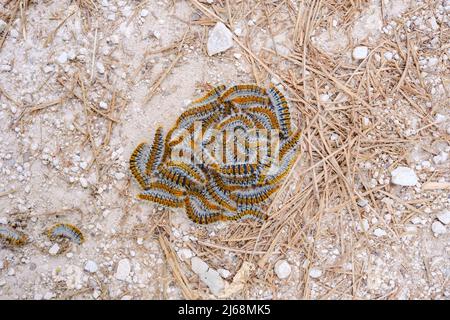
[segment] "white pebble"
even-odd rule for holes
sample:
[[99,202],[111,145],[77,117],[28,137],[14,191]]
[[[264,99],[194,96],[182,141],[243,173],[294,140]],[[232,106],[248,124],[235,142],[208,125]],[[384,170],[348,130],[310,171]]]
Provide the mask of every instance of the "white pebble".
[[116,172],[115,174],[115,178],[118,180],[122,180],[125,176],[125,174],[121,172]]
[[317,268],[311,268],[309,272],[309,276],[312,278],[319,278],[322,274],[322,270]]
[[149,12],[147,9],[143,9],[140,14],[142,16],[140,17],[144,17],[148,16]]
[[285,260],[281,260],[277,262],[274,267],[276,275],[281,279],[285,279],[288,278],[291,273],[291,267],[287,261]]
[[56,255],[59,251],[60,247],[56,242],[49,250],[49,254],[52,255]]
[[197,257],[193,257],[191,260],[191,267],[193,272],[199,275],[205,273],[208,269],[209,268],[207,264],[201,259]]
[[87,188],[88,186],[88,181],[83,177],[79,179],[80,183],[80,184],[83,188]]
[[438,235],[446,233],[446,228],[441,222],[437,221],[433,222],[433,223],[431,227],[435,235]]
[[227,50],[233,46],[233,37],[232,33],[222,22],[218,22],[212,30],[210,30],[207,45],[208,56],[212,56],[218,53],[223,52]]
[[177,251],[178,255],[182,260],[187,260],[193,257],[193,253],[190,249],[184,248],[181,249]]
[[0,33],[1,33],[6,29],[7,23],[4,21],[0,19]]
[[97,264],[94,261],[88,260],[85,265],[84,268],[87,271],[91,273],[93,273],[97,272],[98,268]]
[[437,219],[438,217],[439,221],[446,225],[450,223],[450,210],[445,210],[437,214]]
[[352,54],[353,58],[357,60],[365,59],[367,57],[368,53],[368,48],[364,46],[357,46],[359,47],[355,47]]
[[383,54],[383,55],[386,60],[392,60],[393,56],[393,53],[388,51]]
[[214,295],[219,295],[222,290],[223,290],[225,285],[223,280],[220,276],[220,275],[216,270],[212,269],[208,269],[207,272],[200,275],[200,279],[206,284]]
[[60,54],[57,58],[57,62],[61,64],[65,64],[68,60],[68,56],[67,53],[64,52]]
[[127,259],[121,259],[118,264],[115,276],[116,278],[117,279],[122,281],[126,280],[126,279],[129,274],[131,270],[131,266],[129,260]]
[[392,178],[392,183],[397,185],[404,186],[414,186],[418,183],[418,179],[415,173],[411,168],[407,167],[397,167],[396,169],[391,172]]
[[44,296],[43,298],[46,300],[50,300],[50,299],[54,298],[55,295],[51,292],[47,292]]
[[104,63],[98,62],[96,64],[97,70],[100,74],[104,74],[105,72],[105,68],[103,64]]
[[382,237],[387,235],[387,234],[383,229],[377,228],[376,228],[373,233],[375,233],[373,234],[377,237]]
[[435,116],[435,122],[437,123],[441,123],[445,121],[447,117],[445,115],[437,113]]
[[228,270],[220,268],[220,269],[217,270],[221,276],[222,277],[226,279],[227,278],[231,276],[231,272]]
[[108,107],[108,104],[104,101],[100,101],[99,106],[101,109],[105,109],[105,111]]

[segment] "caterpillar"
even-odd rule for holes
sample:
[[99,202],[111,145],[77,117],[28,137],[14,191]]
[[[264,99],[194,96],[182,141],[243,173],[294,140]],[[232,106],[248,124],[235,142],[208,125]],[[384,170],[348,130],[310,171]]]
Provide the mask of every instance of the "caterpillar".
[[25,234],[6,225],[0,225],[0,240],[2,240],[8,244],[11,245],[18,246],[26,244],[28,241],[28,236]]
[[164,137],[162,129],[157,127],[152,145],[144,143],[138,145],[130,156],[130,169],[133,176],[143,191],[137,195],[139,199],[147,200],[169,208],[184,208],[189,219],[199,224],[207,224],[220,221],[233,221],[251,219],[264,222],[268,217],[264,209],[270,199],[278,190],[295,163],[299,150],[300,130],[293,130],[289,106],[288,102],[280,90],[272,85],[268,90],[253,84],[240,84],[228,88],[222,85],[214,88],[205,95],[191,103],[189,109],[181,113],[173,126]]
[[158,127],[155,133],[155,134],[152,146],[151,145],[150,151],[146,165],[145,175],[150,175],[154,173],[157,168],[160,164],[162,159],[164,148],[162,132],[162,127]]
[[80,230],[75,226],[67,223],[58,223],[48,229],[47,234],[50,239],[53,239],[61,237],[66,238],[77,244],[81,244],[85,241],[84,236]]
[[152,188],[146,190],[142,193],[138,195],[138,198],[141,199],[154,202],[167,207],[176,208],[182,207],[183,203],[181,199],[170,192],[164,189],[160,188]]
[[185,206],[187,215],[190,219],[196,223],[201,224],[207,224],[219,221],[223,221],[227,218],[219,212],[211,211],[207,208],[203,206],[201,202],[197,200],[191,195],[185,198]]
[[149,160],[151,149],[149,145],[145,143],[140,143],[135,149],[131,155],[129,163],[130,171],[141,187],[145,189],[149,181],[149,177],[145,173],[148,160]]
[[237,219],[240,220],[251,219],[260,222],[264,221],[268,219],[268,215],[262,212],[261,208],[257,206],[253,205],[251,206],[240,206],[238,210]]
[[283,136],[287,137],[291,135],[291,124],[289,106],[285,98],[282,94],[276,87],[272,85],[268,91],[268,95],[274,109],[276,115],[280,124],[280,129]]
[[273,193],[277,191],[280,186],[278,185],[264,185],[262,186],[258,186],[252,189],[240,190],[236,191],[229,197],[237,203],[238,207],[244,205],[253,205],[265,202]]

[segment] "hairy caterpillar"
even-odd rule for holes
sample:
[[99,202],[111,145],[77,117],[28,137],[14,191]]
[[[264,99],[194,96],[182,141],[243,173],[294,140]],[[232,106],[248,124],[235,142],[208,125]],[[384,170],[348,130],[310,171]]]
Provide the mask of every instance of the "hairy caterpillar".
[[28,236],[24,234],[24,233],[14,229],[6,225],[0,224],[0,239],[7,243],[7,244],[12,245],[18,246],[26,244],[28,241]]
[[54,239],[60,237],[66,238],[77,244],[82,244],[84,241],[84,236],[80,230],[75,226],[70,224],[64,223],[58,223],[51,227],[47,232],[48,237],[52,239]]

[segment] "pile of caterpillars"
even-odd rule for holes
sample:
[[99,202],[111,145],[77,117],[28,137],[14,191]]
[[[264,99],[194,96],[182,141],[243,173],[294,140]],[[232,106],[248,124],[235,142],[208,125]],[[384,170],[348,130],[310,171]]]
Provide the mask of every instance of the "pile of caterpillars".
[[196,223],[205,224],[228,220],[254,219],[260,221],[267,219],[267,215],[263,211],[269,199],[278,189],[297,159],[299,149],[300,131],[293,129],[289,107],[285,97],[276,87],[272,86],[268,90],[252,84],[244,84],[230,87],[222,86],[215,87],[203,97],[191,103],[190,108],[182,113],[170,131],[164,137],[162,127],[157,127],[152,144],[140,143],[130,157],[130,169],[143,191],[138,197],[171,208],[185,208],[187,216]]

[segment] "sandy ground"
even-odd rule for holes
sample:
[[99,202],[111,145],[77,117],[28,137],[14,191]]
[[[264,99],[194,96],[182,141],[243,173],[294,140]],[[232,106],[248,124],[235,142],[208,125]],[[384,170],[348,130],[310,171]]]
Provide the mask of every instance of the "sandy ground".
[[[450,146],[449,1],[308,1],[280,0],[254,1],[224,0],[202,1],[67,0],[55,1],[2,0],[0,10],[0,223],[22,231],[31,238],[28,244],[18,247],[3,244],[0,250],[0,299],[163,299],[188,298],[313,299],[448,299],[450,295],[450,234],[444,212],[450,209]],[[197,226],[187,219],[183,211],[171,211],[134,198],[139,191],[128,170],[128,158],[139,141],[150,141],[158,123],[167,130],[187,105],[213,85],[251,82],[266,86],[272,83],[282,86],[290,100],[294,119],[304,131],[301,159],[269,210],[271,217],[266,223],[246,222]],[[220,18],[234,34],[233,48],[210,57],[205,49],[209,32]],[[80,228],[87,240],[81,245],[48,239],[44,231],[57,222],[68,222]],[[392,171],[401,165],[412,169],[418,180],[412,187],[393,184]],[[211,280],[195,269],[203,262],[221,275]],[[351,55],[357,46],[368,48],[368,54],[360,60]]]

